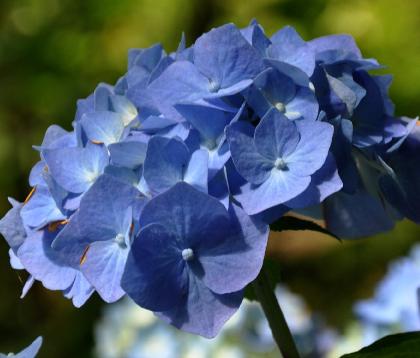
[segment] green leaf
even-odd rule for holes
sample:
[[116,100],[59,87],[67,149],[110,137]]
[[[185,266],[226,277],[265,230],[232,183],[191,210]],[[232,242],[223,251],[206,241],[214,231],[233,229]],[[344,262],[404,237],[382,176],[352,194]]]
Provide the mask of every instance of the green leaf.
[[344,355],[340,358],[374,358],[378,357],[383,358],[416,358],[420,357],[420,332],[410,332],[407,333],[392,335],[385,337],[366,347],[357,352]]
[[308,230],[322,233],[330,236],[340,241],[341,239],[329,231],[313,221],[302,219],[296,217],[290,216],[283,216],[278,220],[270,225],[270,229],[273,231],[285,231],[289,230],[294,231],[303,231]]

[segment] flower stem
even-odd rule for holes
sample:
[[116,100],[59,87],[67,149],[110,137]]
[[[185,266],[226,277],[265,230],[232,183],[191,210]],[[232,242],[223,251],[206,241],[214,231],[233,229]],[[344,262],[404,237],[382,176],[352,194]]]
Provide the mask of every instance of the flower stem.
[[264,312],[268,321],[274,338],[284,358],[299,358],[300,356],[296,346],[294,342],[293,337],[272,288],[266,273],[263,268],[257,278],[253,283],[254,290],[257,297],[262,306]]

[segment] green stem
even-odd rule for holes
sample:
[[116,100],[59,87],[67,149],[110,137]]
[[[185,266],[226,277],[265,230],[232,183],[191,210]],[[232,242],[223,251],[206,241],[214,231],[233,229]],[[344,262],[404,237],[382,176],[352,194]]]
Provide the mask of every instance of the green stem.
[[274,340],[275,340],[284,358],[299,358],[300,356],[295,344],[290,330],[271,286],[270,282],[263,268],[257,278],[253,283],[254,289],[258,300],[261,304],[272,332]]

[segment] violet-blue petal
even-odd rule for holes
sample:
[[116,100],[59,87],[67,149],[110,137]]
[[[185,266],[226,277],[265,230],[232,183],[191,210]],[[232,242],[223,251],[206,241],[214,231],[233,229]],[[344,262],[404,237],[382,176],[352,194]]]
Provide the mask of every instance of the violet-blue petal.
[[256,128],[254,136],[255,140],[255,145],[259,153],[265,157],[273,161],[280,157],[282,158],[288,156],[295,151],[300,139],[300,135],[295,123],[291,121],[286,117],[284,115],[273,109],[268,112],[261,120]]
[[312,40],[307,43],[313,50],[316,54],[320,54],[324,52],[335,50],[339,51],[352,53],[356,58],[361,58],[362,56],[360,51],[356,44],[354,39],[351,35],[339,34],[337,35],[333,35],[323,36]]
[[[38,354],[40,349],[43,342],[43,337],[39,337],[33,341],[29,346],[22,351],[16,354],[17,355],[12,355],[11,357],[20,358],[35,358]],[[8,356],[6,357],[10,357],[11,356]]]
[[287,102],[286,107],[285,116],[293,120],[297,119],[316,120],[319,110],[319,106],[315,96],[313,92],[307,87],[298,87],[295,97],[288,103]]
[[262,184],[256,185],[250,184],[248,183],[241,187],[241,190],[234,196],[239,201],[248,215],[254,215],[292,199],[304,191],[309,186],[311,179],[309,176],[301,177],[302,176],[297,176],[291,172],[286,174],[283,170],[273,170],[268,178]]
[[205,273],[203,277],[204,284],[214,292],[220,294],[235,292],[242,289],[256,278],[262,267],[266,249],[269,231],[269,227],[248,216],[240,207],[232,204],[229,211],[231,219],[231,229],[226,234],[223,240],[218,242],[214,245],[203,240],[203,245],[198,245],[199,259]]
[[96,143],[104,143],[105,145],[109,145],[120,141],[124,132],[124,125],[123,118],[120,114],[108,111],[102,111],[98,112],[91,112],[84,115],[81,120],[81,125],[89,140]]
[[304,120],[295,122],[298,128],[299,128],[300,140],[294,151],[289,155],[284,157],[290,171],[292,171],[298,175],[303,176],[312,174],[317,170],[322,167],[327,157],[331,144],[334,130],[333,126],[328,123],[316,121]]
[[73,305],[77,308],[79,308],[85,304],[87,300],[91,297],[95,290],[85,277],[82,272],[77,272],[75,279],[71,287],[63,292],[65,297],[72,300]]
[[204,139],[216,141],[222,134],[227,124],[231,122],[236,113],[235,112],[225,111],[221,109],[206,105],[196,104],[177,104],[175,107],[180,114],[196,129],[198,130]]
[[164,320],[178,328],[190,333],[197,334],[207,338],[214,338],[219,332],[228,319],[238,310],[243,298],[243,291],[221,295],[216,294],[206,287],[202,281],[190,272],[189,278],[188,297],[185,303],[179,305],[170,310],[157,314]]
[[22,207],[21,212],[21,216],[24,223],[28,226],[37,229],[41,228],[52,222],[59,221],[66,219],[66,215],[58,208],[56,203],[47,187],[45,186],[38,186],[35,191],[31,199]]
[[302,69],[308,76],[312,75],[315,65],[315,54],[311,47],[301,38],[294,28],[290,26],[286,26],[274,34],[270,39],[272,44],[269,50],[270,57],[274,58],[277,60],[282,61]]
[[129,250],[127,246],[121,247],[116,241],[98,241],[90,244],[84,261],[80,268],[82,272],[98,293],[105,302],[110,303],[115,302],[125,295],[125,293],[121,287],[121,280],[124,270]]
[[158,224],[151,224],[144,227],[134,241],[127,261],[127,265],[122,280],[122,286],[127,293],[136,303],[145,308],[157,311],[163,311],[171,308],[179,304],[184,300],[187,293],[188,281],[188,276],[182,256],[182,246],[179,246],[179,242],[170,229]]
[[64,290],[70,287],[74,280],[76,272],[74,268],[67,266],[64,258],[50,247],[55,236],[46,230],[35,232],[28,236],[25,241],[20,247],[17,253],[17,255],[26,269],[36,280],[41,281],[44,286],[45,287],[51,290]]
[[155,136],[149,141],[148,145],[143,174],[149,186],[154,192],[158,193],[168,189],[176,183],[183,180],[183,173],[188,164],[190,155],[188,148],[181,140],[175,138],[169,139],[163,137]]
[[144,163],[145,155],[146,155],[147,143],[139,141],[132,140],[112,144],[108,147],[112,163],[117,166],[122,167],[134,169],[139,167]]
[[324,212],[328,231],[329,230],[341,238],[345,239],[347,238],[351,239],[369,236],[391,230],[394,226],[394,222],[388,215],[384,209],[380,201],[367,193],[363,188],[359,188],[355,193],[350,195],[343,192],[336,193],[325,200],[324,205]]
[[[147,87],[148,94],[153,101],[153,105],[161,111],[161,113],[169,117],[173,116],[177,117],[177,113],[172,105],[182,102],[191,102],[204,97],[208,92],[208,79],[200,73],[196,67],[190,61],[177,61],[169,66],[160,76]],[[135,103],[141,103],[144,90],[134,87],[128,91],[128,97]]]
[[131,224],[127,219],[131,206],[140,194],[137,189],[118,180],[109,175],[102,175],[82,199],[79,211],[79,223],[83,237],[83,241],[87,243],[92,242],[114,240],[119,235],[126,236],[128,230]]
[[304,208],[318,204],[324,201],[329,196],[336,192],[340,191],[342,189],[343,185],[342,181],[338,173],[335,161],[333,155],[329,153],[325,162],[322,167],[311,176],[311,183],[305,191],[296,197],[285,203],[285,205],[293,209]]
[[49,170],[54,178],[60,186],[72,193],[81,193],[87,190],[103,172],[109,160],[106,148],[100,145],[89,144],[84,148],[64,148],[48,150],[42,152]]
[[252,79],[261,72],[264,68],[261,58],[255,50],[245,39],[237,28],[232,24],[228,24],[217,28],[213,29],[199,38],[194,45],[194,63],[202,74],[204,74],[210,81],[210,90],[222,88],[227,88],[235,85],[244,80]]
[[20,213],[22,208],[22,204],[12,200],[13,206],[1,220],[0,223],[0,232],[5,239],[11,249],[16,253],[18,249],[24,241],[26,237],[26,232]]
[[194,245],[196,240],[200,240],[204,237],[212,237],[214,242],[223,237],[224,233],[227,232],[230,224],[229,220],[229,216],[225,208],[218,200],[207,195],[197,190],[188,184],[181,182],[163,194],[157,196],[152,200],[146,204],[140,219],[140,226],[143,227],[151,223],[158,223],[166,228],[171,232],[176,233],[178,238],[184,238],[187,244]]
[[270,172],[274,165],[274,162],[269,160],[258,152],[253,138],[254,128],[251,124],[242,121],[231,124],[227,129],[227,137],[231,153],[235,166],[242,176],[247,179],[250,183],[259,184],[266,180],[270,174]]

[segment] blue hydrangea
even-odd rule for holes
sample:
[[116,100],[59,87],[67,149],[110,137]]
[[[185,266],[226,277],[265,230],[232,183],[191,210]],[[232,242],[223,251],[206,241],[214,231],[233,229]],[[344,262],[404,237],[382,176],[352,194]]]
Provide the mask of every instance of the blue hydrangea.
[[375,60],[363,58],[353,39],[346,35],[325,36],[306,43],[292,27],[286,27],[269,37],[255,20],[242,30],[230,23],[211,30],[188,47],[184,35],[176,51],[167,53],[161,45],[129,51],[128,71],[113,85],[101,84],[86,98],[79,100],[71,132],[52,124],[41,143],[33,147],[41,156],[29,175],[30,195],[22,202],[10,199],[12,207],[0,222],[0,230],[10,247],[11,267],[29,272],[22,297],[37,280],[50,290],[58,290],[80,307],[95,291],[107,302],[113,302],[128,294],[139,304],[181,329],[213,338],[241,303],[244,289],[258,274],[264,257],[269,225],[290,210],[326,220],[327,229],[344,238],[360,237],[391,229],[396,221],[405,217],[419,223],[419,171],[416,166],[420,139],[416,120],[394,116],[394,107],[388,95],[390,77],[371,75],[368,71],[381,67]]

